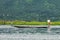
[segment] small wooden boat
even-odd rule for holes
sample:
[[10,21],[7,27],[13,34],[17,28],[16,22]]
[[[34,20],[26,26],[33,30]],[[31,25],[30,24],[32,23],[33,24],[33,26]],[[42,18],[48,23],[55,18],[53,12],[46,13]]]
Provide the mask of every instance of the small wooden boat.
[[14,27],[21,28],[47,28],[47,26],[37,25],[14,25]]

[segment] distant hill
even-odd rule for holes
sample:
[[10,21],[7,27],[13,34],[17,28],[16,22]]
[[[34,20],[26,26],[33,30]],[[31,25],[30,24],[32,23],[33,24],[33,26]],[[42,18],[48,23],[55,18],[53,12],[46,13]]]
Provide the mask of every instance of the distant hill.
[[33,21],[46,21],[47,19],[51,19],[53,21],[60,21],[60,0],[0,0],[0,19],[7,20],[20,20],[31,21],[35,20]]

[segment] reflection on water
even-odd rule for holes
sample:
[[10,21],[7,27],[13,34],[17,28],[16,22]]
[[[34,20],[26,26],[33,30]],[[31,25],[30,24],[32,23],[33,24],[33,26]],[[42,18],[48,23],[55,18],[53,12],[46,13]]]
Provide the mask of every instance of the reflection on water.
[[[10,34],[23,33],[33,33],[31,34],[35,33],[46,34],[48,34],[48,32],[47,28],[0,28],[0,34],[3,34],[1,33],[6,34]],[[60,34],[60,28],[51,28],[50,32],[51,31],[50,35],[51,34],[56,34],[54,33],[59,34]]]
[[0,33],[5,33],[3,34],[7,33],[9,34],[20,33],[47,33],[47,28],[0,28]]
[[50,33],[48,33],[47,28],[11,28],[13,27],[3,28],[1,26],[0,31],[0,38],[1,36],[0,40],[30,40],[28,39],[35,40],[59,40],[60,36],[59,37],[60,33],[60,28],[51,28]]

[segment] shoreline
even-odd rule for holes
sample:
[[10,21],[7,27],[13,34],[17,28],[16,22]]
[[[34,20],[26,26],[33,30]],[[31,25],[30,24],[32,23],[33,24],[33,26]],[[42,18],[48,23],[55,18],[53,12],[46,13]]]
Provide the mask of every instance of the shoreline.
[[[6,27],[7,28],[12,27],[15,28],[13,27],[18,28],[48,28],[48,25],[0,25],[0,27],[5,28]],[[50,28],[60,28],[60,25],[50,25]]]

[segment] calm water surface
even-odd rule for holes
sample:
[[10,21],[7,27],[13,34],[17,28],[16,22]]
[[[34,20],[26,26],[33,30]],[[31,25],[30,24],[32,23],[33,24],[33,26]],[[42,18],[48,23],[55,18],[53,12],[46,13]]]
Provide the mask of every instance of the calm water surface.
[[49,33],[47,28],[17,28],[10,26],[12,27],[4,26],[6,27],[3,26],[1,27],[0,28],[0,40],[60,40],[60,28],[51,28],[50,32]]

